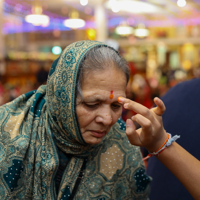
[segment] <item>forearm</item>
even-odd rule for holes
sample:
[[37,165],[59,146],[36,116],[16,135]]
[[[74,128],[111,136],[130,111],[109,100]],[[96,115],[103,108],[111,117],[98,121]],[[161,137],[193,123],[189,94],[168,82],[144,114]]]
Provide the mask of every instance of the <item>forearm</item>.
[[179,145],[175,142],[171,144],[171,146],[167,148],[160,154],[156,157],[179,179],[179,180],[185,187],[188,190],[195,200],[200,200],[200,188],[199,190],[200,184],[200,161],[199,161]]
[[[122,104],[126,108],[137,113],[129,119],[126,120],[126,134],[131,144],[139,146],[144,146],[149,152],[159,153],[157,158],[175,175],[191,194],[195,200],[200,200],[200,162],[175,142],[171,143],[171,139],[166,141],[167,134],[163,126],[162,119],[162,115],[165,110],[165,106],[163,102],[158,98],[154,98],[154,101],[157,106],[149,110],[149,109],[142,105],[128,99],[122,97],[118,97],[118,102]],[[137,129],[133,122],[137,122],[142,128]],[[158,152],[166,147],[165,146],[170,145],[161,153]]]

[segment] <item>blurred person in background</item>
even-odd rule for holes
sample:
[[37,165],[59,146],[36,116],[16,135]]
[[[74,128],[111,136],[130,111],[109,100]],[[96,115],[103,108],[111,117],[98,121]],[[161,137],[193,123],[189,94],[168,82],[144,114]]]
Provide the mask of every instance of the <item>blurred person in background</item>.
[[10,90],[9,88],[10,93],[10,97],[9,101],[11,101],[18,97],[21,93],[19,84],[15,84],[15,86],[10,86]]
[[38,86],[45,84],[46,84],[48,75],[48,72],[43,65],[45,64],[43,62],[40,66],[40,68],[36,75],[36,79],[37,79]]

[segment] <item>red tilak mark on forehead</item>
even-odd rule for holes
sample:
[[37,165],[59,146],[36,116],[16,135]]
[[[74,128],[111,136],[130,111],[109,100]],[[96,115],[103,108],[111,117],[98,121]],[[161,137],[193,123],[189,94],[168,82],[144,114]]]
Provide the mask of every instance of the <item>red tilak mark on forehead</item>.
[[111,99],[113,99],[114,95],[113,96],[113,91],[111,91],[110,98]]

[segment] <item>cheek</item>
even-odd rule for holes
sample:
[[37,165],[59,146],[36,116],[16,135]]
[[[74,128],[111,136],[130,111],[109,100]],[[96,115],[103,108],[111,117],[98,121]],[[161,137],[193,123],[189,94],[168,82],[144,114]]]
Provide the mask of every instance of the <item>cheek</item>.
[[95,113],[91,112],[89,112],[83,108],[79,108],[81,109],[77,109],[77,115],[80,128],[84,128],[92,122],[95,118]]

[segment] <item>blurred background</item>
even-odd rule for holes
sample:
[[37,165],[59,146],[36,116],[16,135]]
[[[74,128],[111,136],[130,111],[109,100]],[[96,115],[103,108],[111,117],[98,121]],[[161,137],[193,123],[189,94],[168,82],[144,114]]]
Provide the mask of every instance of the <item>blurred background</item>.
[[[162,96],[171,87],[180,82],[200,76],[200,0],[90,0],[0,0],[0,105],[12,100],[21,94],[37,88],[40,85],[46,83],[47,75],[52,63],[60,54],[66,46],[75,41],[88,39],[102,41],[112,46],[119,51],[122,56],[127,60],[131,71],[131,75],[127,90],[127,96],[132,99],[148,107],[152,107],[152,99],[156,96]],[[124,119],[128,117],[129,113],[124,113]]]

